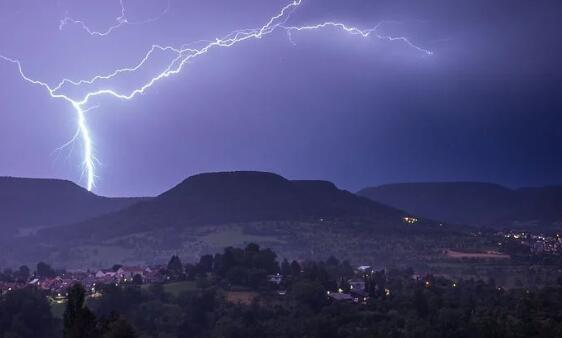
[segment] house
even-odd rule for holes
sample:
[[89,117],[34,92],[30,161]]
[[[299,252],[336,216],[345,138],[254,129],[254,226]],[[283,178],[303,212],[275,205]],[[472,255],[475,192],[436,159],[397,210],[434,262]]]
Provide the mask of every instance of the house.
[[150,268],[145,268],[147,269],[137,266],[122,266],[117,270],[117,274],[118,278],[124,281],[132,281],[135,275],[139,275],[142,277],[146,274],[150,272],[151,272]]
[[81,280],[82,285],[87,289],[90,289],[96,286],[96,281],[95,276],[87,276]]
[[143,282],[148,284],[157,283],[162,283],[166,280],[166,276],[161,272],[157,270],[155,271],[151,270],[150,272],[146,272],[143,277]]
[[356,302],[358,302],[358,300],[368,298],[369,296],[367,291],[363,290],[351,290],[350,293],[355,299]]
[[101,278],[96,277],[95,280],[95,284],[109,284],[116,283],[116,276],[111,276],[107,275],[109,276],[99,277]]
[[96,274],[96,279],[101,279],[109,277],[115,277],[116,273],[116,272],[111,269],[102,269],[97,271]]
[[356,291],[361,291],[365,290],[365,283],[364,279],[359,279],[355,278],[357,279],[350,279],[348,282],[350,286],[350,289]]
[[372,267],[367,265],[362,265],[364,266],[359,266],[357,269],[358,273],[363,275],[368,274],[373,272],[373,268]]
[[329,298],[335,301],[354,301],[354,296],[353,298],[350,294],[337,292],[332,292],[328,294],[328,296]]
[[63,281],[61,277],[57,277],[53,278],[48,278],[38,282],[39,287],[44,290],[53,290],[59,288],[63,285]]
[[269,275],[267,276],[267,280],[270,282],[278,285],[281,284],[282,280],[283,280],[283,276],[278,273],[274,275]]

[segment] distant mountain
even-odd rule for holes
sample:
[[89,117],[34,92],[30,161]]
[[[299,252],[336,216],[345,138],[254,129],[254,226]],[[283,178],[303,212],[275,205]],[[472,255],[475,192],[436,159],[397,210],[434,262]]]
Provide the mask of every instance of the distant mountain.
[[458,224],[465,224],[498,228],[513,226],[535,226],[543,228],[550,228],[562,225],[562,187],[547,187],[523,188],[514,190],[496,184],[467,182],[452,182],[448,183],[405,183],[384,185],[360,190],[358,194],[379,202],[404,210],[423,217]]
[[0,229],[5,234],[14,234],[20,230],[37,228],[76,223],[127,207],[140,200],[132,198],[109,198],[98,196],[69,181],[52,179],[37,179],[0,177]]
[[189,178],[170,190],[153,199],[133,205],[123,210],[75,225],[44,231],[43,235],[61,237],[101,239],[169,227],[179,227],[222,224],[244,222],[282,220],[312,220],[317,221],[322,218],[331,219],[367,219],[370,223],[384,224],[391,226],[401,223],[402,212],[346,191],[340,190],[332,183],[323,181],[290,181],[276,174],[260,172],[223,172],[196,175]]

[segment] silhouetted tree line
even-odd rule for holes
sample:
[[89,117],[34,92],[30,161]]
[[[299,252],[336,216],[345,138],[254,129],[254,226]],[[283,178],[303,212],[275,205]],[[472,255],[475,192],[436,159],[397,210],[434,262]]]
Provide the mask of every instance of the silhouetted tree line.
[[36,270],[32,273],[31,269],[27,265],[23,265],[18,268],[19,269],[13,270],[9,268],[3,270],[0,274],[0,282],[24,282],[28,281],[32,277],[54,277],[57,275],[57,271],[55,270],[48,264],[43,262],[39,262],[36,267]]

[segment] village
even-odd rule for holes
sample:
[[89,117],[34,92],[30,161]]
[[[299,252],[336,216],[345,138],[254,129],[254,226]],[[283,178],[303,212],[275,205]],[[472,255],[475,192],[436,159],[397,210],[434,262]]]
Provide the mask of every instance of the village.
[[540,233],[532,233],[528,231],[522,231],[510,230],[512,231],[500,232],[496,234],[499,238],[503,238],[507,241],[511,240],[516,242],[529,249],[530,253],[535,255],[546,254],[558,255],[562,254],[562,239],[559,234],[547,235]]
[[0,294],[3,295],[14,290],[32,287],[45,291],[51,300],[57,302],[63,302],[67,294],[67,290],[74,285],[79,283],[90,292],[90,296],[95,297],[101,295],[95,286],[112,284],[119,285],[138,285],[156,283],[162,283],[166,281],[166,266],[160,266],[144,267],[138,266],[123,266],[117,265],[109,269],[101,269],[97,271],[83,271],[69,272],[63,271],[57,272],[52,270],[42,276],[38,271],[26,278],[17,271],[10,276],[4,271],[4,281],[0,281]]
[[[173,256],[168,265],[142,266],[130,266],[116,265],[111,268],[94,271],[78,271],[72,272],[62,271],[56,272],[43,262],[39,263],[37,271],[26,278],[22,274],[21,270],[29,269],[25,266],[16,271],[4,271],[0,285],[0,297],[13,291],[28,288],[35,288],[43,292],[51,303],[61,304],[66,303],[69,289],[76,284],[82,285],[86,291],[88,298],[97,298],[103,296],[103,286],[113,285],[117,287],[146,286],[153,284],[178,284],[185,280],[194,280],[194,271],[189,266],[184,267],[180,265],[173,266],[177,256]],[[348,301],[358,303],[364,303],[369,299],[368,280],[375,272],[372,267],[364,265],[355,268],[351,277],[330,281],[326,293],[327,298],[333,301]],[[268,274],[266,280],[272,291],[279,296],[283,297],[287,294],[286,285],[287,280],[291,278],[291,273],[283,273]],[[249,303],[253,298],[252,293],[236,291],[227,293],[227,298],[235,302]],[[413,279],[421,280],[419,275],[412,275]],[[382,290],[387,295],[391,294],[389,289]],[[242,293],[247,297],[237,297]]]

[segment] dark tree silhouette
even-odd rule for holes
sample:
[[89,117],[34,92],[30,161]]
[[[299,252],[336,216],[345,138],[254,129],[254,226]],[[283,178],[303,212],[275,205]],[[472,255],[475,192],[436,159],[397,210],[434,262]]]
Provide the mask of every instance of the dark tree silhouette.
[[132,283],[135,285],[142,285],[143,283],[143,279],[141,275],[139,274],[135,274],[133,277]]
[[114,313],[112,313],[109,319],[100,321],[100,323],[102,334],[99,338],[136,338],[137,336],[134,330],[130,324],[125,320],[120,317]]
[[212,272],[213,268],[213,264],[214,260],[212,255],[205,255],[201,256],[200,261],[198,267],[198,272],[209,273],[207,272]]
[[0,297],[0,337],[18,337],[51,338],[56,336],[56,322],[51,313],[47,299],[39,291],[32,289],[23,289],[10,292],[5,295]]
[[56,272],[51,267],[51,266],[46,263],[42,262],[40,262],[37,264],[36,271],[38,276],[41,277],[54,277],[56,276]]
[[291,274],[291,266],[287,259],[285,258],[282,262],[280,267],[281,273],[284,276],[290,276]]
[[28,280],[31,274],[30,271],[29,267],[25,265],[23,265],[19,267],[17,274],[17,278],[22,281],[24,281],[24,282]]
[[181,272],[183,271],[183,267],[180,259],[179,256],[175,255],[173,256],[172,256],[168,264],[168,270],[174,271]]
[[76,284],[70,288],[68,292],[68,300],[63,318],[64,324],[63,338],[95,338],[100,337],[96,327],[96,317],[85,305],[85,290],[82,285]]
[[297,277],[300,275],[301,271],[301,267],[299,263],[297,261],[293,260],[291,264],[291,273],[293,277]]

